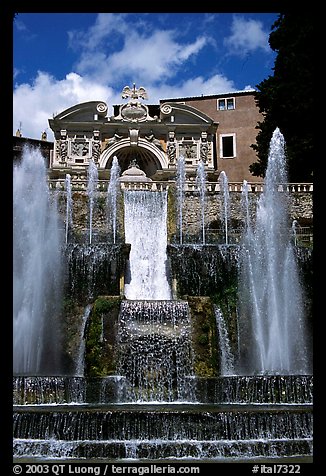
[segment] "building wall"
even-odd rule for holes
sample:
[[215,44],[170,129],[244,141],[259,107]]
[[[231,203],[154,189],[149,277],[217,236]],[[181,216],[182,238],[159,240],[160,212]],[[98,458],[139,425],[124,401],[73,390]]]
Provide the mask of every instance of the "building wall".
[[[195,107],[209,116],[215,121],[219,123],[216,135],[216,149],[217,167],[219,172],[225,171],[230,182],[241,182],[245,180],[253,182],[261,182],[262,178],[254,176],[249,172],[249,165],[257,161],[256,153],[250,146],[256,142],[257,131],[256,126],[258,122],[263,120],[263,116],[259,111],[254,98],[254,91],[237,93],[230,93],[223,95],[206,96],[200,97],[175,99],[176,102],[183,102],[188,105]],[[221,158],[220,137],[225,134],[235,134],[236,150],[236,156],[233,158]],[[217,105],[217,100],[224,98],[234,98],[236,107],[232,110],[218,110]]]

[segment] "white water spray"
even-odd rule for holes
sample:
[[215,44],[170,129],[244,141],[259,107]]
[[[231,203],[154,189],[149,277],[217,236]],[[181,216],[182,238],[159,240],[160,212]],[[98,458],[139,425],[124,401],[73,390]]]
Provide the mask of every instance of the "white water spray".
[[185,169],[185,161],[183,156],[178,157],[177,168],[176,183],[177,197],[178,217],[179,239],[180,244],[184,243],[183,242],[183,214],[184,192],[185,182],[186,178]]
[[72,227],[73,223],[72,212],[72,193],[71,182],[71,178],[70,174],[66,174],[65,182],[66,196],[66,213],[65,234],[65,240],[66,244],[68,243],[68,239],[69,231]]
[[57,304],[59,300],[61,269],[61,248],[63,237],[60,232],[58,224],[58,215],[56,203],[51,200],[47,182],[46,169],[43,156],[37,149],[29,149],[25,148],[20,165],[15,166],[13,174],[13,341],[13,367],[14,373],[37,375],[45,369],[51,369],[57,372],[56,361],[57,351],[60,347],[56,334]]
[[202,243],[204,246],[205,242],[205,215],[206,193],[206,179],[205,166],[203,162],[199,161],[197,168],[196,183],[197,188],[199,192],[201,212],[202,235]]
[[107,202],[110,220],[109,221],[112,225],[113,243],[116,244],[117,208],[117,200],[118,188],[119,184],[118,180],[120,173],[120,168],[117,157],[115,156],[113,157],[112,166],[110,172],[110,177],[107,194]]
[[131,244],[130,258],[130,282],[125,284],[125,294],[128,300],[147,299],[151,300],[162,299],[171,299],[171,292],[167,277],[166,267],[167,265],[167,255],[166,251],[167,245],[167,191],[157,192],[137,190],[126,190],[124,194],[125,216],[125,242]]
[[226,244],[228,244],[228,232],[229,212],[229,207],[230,209],[229,201],[230,203],[229,194],[229,190],[228,179],[226,173],[223,171],[221,171],[219,178],[221,194],[222,201],[221,210],[221,220],[224,226],[225,245]]
[[278,128],[274,131],[270,145],[270,149],[263,193],[258,201],[255,226],[249,226],[243,240],[241,263],[241,277],[239,282],[241,331],[240,344],[245,362],[245,370],[251,373],[277,373],[292,374],[308,373],[308,357],[304,319],[303,290],[300,282],[287,211],[288,198],[286,190],[280,191],[279,186],[287,182],[283,135]]
[[89,163],[87,174],[87,192],[89,199],[89,244],[93,243],[92,242],[92,236],[93,216],[93,212],[98,180],[98,169],[92,158]]

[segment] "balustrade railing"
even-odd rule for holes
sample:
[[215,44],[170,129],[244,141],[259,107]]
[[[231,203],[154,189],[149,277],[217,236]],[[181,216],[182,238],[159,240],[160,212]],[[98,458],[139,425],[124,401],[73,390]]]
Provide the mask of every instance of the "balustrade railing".
[[[151,182],[121,182],[120,185],[122,190],[147,190],[158,191],[167,190],[169,186],[174,185],[174,182],[170,181],[153,181]],[[283,184],[279,184],[278,189],[280,192],[285,191],[292,193],[305,192],[313,192],[313,183],[285,183]],[[75,179],[72,176],[71,183],[72,189],[75,191],[87,191],[87,178]],[[65,178],[60,179],[49,179],[49,188],[52,190],[65,190]],[[248,182],[248,193],[259,193],[263,192],[264,184],[259,182]],[[206,192],[220,192],[221,188],[219,182],[206,182]],[[243,182],[228,182],[229,192],[242,192],[243,186]],[[187,192],[198,192],[195,181],[186,181],[184,191]],[[105,179],[106,180],[98,180],[97,187],[97,191],[107,191],[109,180]]]

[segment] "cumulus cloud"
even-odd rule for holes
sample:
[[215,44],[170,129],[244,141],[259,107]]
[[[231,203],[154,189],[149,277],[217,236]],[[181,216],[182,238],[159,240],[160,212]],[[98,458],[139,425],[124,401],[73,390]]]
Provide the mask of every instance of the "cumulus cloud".
[[[156,30],[144,33],[143,28],[138,30],[135,26],[127,29],[125,19],[120,15],[113,25],[109,20],[110,27],[107,31],[101,27],[88,32],[87,41],[79,40],[79,44],[81,48],[80,58],[76,65],[76,71],[80,73],[95,77],[99,80],[109,82],[115,80],[131,78],[135,81],[145,78],[149,81],[161,81],[177,74],[182,68],[183,64],[200,52],[210,40],[204,36],[196,37],[193,42],[183,43],[178,41],[177,34],[174,30]],[[122,41],[119,48],[114,51],[110,50],[110,43],[103,40],[109,40],[113,28],[121,34]],[[112,17],[103,17],[107,19]]]
[[[13,97],[13,115],[14,119],[13,130],[14,134],[21,122],[23,136],[37,139],[41,138],[42,132],[48,128],[48,119],[68,108],[78,103],[95,100],[109,101],[113,94],[112,88],[101,85],[96,82],[72,72],[66,75],[65,79],[59,80],[44,72],[38,72],[37,76],[33,84],[21,84],[16,86]],[[48,129],[48,140],[53,139],[52,131]]]
[[268,43],[269,33],[264,31],[262,22],[252,19],[246,19],[240,16],[234,16],[231,27],[231,35],[224,39],[224,45],[228,48],[229,54],[240,56],[244,56],[256,50],[261,50],[266,52],[271,51]]

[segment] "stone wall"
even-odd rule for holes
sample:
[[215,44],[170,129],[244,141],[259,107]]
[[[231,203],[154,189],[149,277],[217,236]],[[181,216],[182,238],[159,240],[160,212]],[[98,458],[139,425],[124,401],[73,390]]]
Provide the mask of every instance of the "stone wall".
[[[185,241],[202,243],[202,213],[200,197],[197,192],[186,192],[184,200],[182,215],[183,221],[183,237]],[[206,242],[223,242],[223,217],[222,213],[224,206],[221,192],[208,192],[205,201],[204,213],[205,235]],[[297,220],[298,224],[303,227],[313,227],[313,192],[290,192],[289,196],[289,227],[293,220]],[[73,210],[72,214],[73,222],[73,232],[80,242],[86,240],[89,227],[89,201],[85,191],[75,191],[72,195]],[[97,197],[94,205],[92,225],[95,241],[98,235],[105,236],[105,241],[111,241],[112,227],[106,201],[106,192],[97,192]],[[241,192],[229,192],[229,218],[228,231],[230,235],[230,243],[236,243],[245,219],[244,211],[241,203],[242,197]],[[179,214],[174,186],[169,188],[168,205],[168,234],[170,242],[179,242],[178,220]],[[117,206],[117,231],[118,241],[124,241],[123,234],[123,192],[118,195]],[[58,196],[58,202],[63,229],[65,228],[66,214],[66,205],[65,192],[56,192]],[[261,192],[249,192],[249,211],[251,219],[254,219],[258,199]]]

